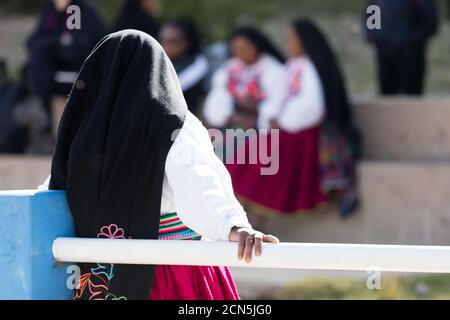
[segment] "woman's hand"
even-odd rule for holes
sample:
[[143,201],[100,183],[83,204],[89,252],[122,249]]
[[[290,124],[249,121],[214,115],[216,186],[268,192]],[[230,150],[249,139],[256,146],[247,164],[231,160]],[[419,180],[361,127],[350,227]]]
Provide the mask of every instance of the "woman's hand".
[[236,98],[236,102],[239,106],[240,107],[247,112],[254,113],[258,112],[257,111],[258,101],[257,101],[250,96],[248,95],[244,95],[240,96],[237,96]]
[[230,232],[229,240],[234,242],[238,242],[238,259],[242,260],[244,257],[246,262],[251,262],[252,256],[253,248],[255,248],[255,255],[260,256],[262,252],[262,243],[265,242],[275,243],[279,243],[279,239],[277,237],[270,235],[266,235],[261,232],[252,229],[246,228],[233,227]]

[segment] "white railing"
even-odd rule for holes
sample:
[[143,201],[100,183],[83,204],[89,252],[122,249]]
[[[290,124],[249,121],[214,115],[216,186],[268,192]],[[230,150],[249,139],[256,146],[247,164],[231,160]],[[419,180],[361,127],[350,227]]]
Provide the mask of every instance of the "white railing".
[[450,273],[450,247],[442,246],[371,245],[365,244],[332,244],[294,243],[264,244],[262,256],[255,257],[250,264],[237,259],[237,244],[229,242],[201,241],[144,240],[57,238],[53,244],[53,254],[56,260],[62,262],[110,263],[127,264],[161,264],[184,265],[217,265],[237,267],[299,269],[346,270],[365,271],[372,270],[402,272]]

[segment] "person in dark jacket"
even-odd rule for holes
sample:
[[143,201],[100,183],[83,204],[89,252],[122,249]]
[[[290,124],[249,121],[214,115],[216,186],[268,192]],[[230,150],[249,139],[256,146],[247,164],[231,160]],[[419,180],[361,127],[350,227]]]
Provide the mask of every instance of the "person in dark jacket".
[[[53,0],[47,2],[43,7],[37,27],[27,41],[27,46],[29,54],[29,59],[26,69],[26,83],[30,94],[41,98],[43,104],[48,110],[51,96],[55,94],[67,95],[70,91],[74,79],[57,79],[73,75],[75,79],[84,61],[97,42],[106,34],[106,28],[101,18],[89,1],[83,0]],[[72,5],[78,6],[80,10],[80,29],[69,27],[68,20],[72,13],[67,13],[67,8]]]
[[159,4],[159,0],[127,0],[124,5],[114,25],[113,30],[114,32],[127,29],[135,29],[144,32],[157,39],[160,28],[160,24],[154,16]]
[[447,17],[449,21],[450,19],[450,0],[447,0]]
[[28,133],[27,129],[19,125],[14,120],[14,108],[16,104],[22,102],[26,95],[26,89],[23,82],[15,82],[11,80],[8,73],[6,61],[1,59],[0,60],[0,153],[6,153],[10,154],[17,153],[23,153],[25,150],[25,146],[27,142]]
[[187,17],[180,17],[164,24],[160,33],[160,42],[174,66],[178,76],[189,110],[195,114],[198,110],[201,100],[205,95],[203,82],[209,70],[209,64],[207,59],[201,52],[200,38],[194,21]]
[[435,0],[370,0],[367,6],[376,5],[380,10],[380,21],[379,28],[373,28],[367,25],[366,22],[372,13],[366,13],[365,25],[367,39],[375,45],[377,53],[378,70],[380,93],[386,95],[404,94],[413,95],[421,95],[424,90],[424,81],[426,73],[426,55],[427,43],[430,38],[437,30],[438,20]]

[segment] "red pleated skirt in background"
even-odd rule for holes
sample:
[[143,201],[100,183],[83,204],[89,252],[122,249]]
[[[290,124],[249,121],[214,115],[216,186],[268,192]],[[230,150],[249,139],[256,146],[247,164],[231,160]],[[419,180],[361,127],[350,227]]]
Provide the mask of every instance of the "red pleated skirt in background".
[[[235,193],[243,202],[254,206],[252,212],[280,215],[290,215],[307,212],[328,201],[326,194],[321,189],[321,180],[319,154],[320,125],[294,134],[280,130],[279,141],[279,165],[278,172],[273,175],[261,175],[261,168],[265,166],[260,163],[254,164],[236,164],[225,164],[231,176]],[[243,147],[248,157],[248,141]],[[278,143],[269,138],[268,145],[270,149],[272,143]],[[238,148],[238,152],[244,152]]]

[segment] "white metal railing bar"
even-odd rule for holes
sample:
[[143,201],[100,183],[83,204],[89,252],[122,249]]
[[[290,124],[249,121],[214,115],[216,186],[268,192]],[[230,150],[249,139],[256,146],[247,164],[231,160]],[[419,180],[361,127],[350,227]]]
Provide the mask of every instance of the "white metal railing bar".
[[166,240],[92,239],[72,238],[59,238],[54,241],[52,251],[56,260],[62,262],[110,263],[125,264],[161,264],[184,265],[213,265],[237,267],[297,269],[345,270],[364,271],[373,270],[399,272],[450,273],[450,247],[444,246],[373,245],[367,244],[285,243],[275,244],[265,243],[263,247],[263,254],[249,263],[237,259],[237,243],[214,241]]

